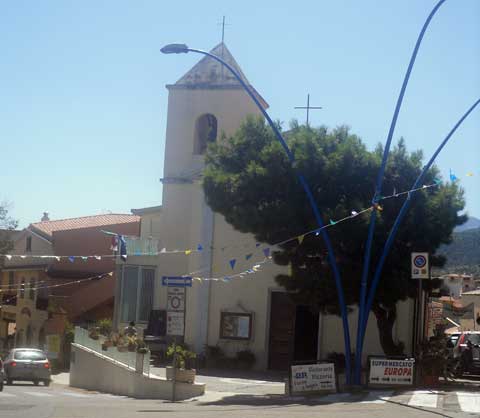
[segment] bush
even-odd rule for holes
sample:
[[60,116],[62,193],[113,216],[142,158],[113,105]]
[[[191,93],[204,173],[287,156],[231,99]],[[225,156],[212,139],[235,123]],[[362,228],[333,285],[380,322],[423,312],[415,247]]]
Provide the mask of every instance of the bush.
[[105,319],[98,320],[95,325],[99,328],[98,329],[99,333],[104,336],[109,337],[113,329],[112,320],[108,318],[103,318]]
[[245,350],[238,351],[236,354],[236,359],[238,363],[239,366],[242,367],[251,368],[255,364],[256,360],[255,354],[250,350],[249,349],[245,349]]

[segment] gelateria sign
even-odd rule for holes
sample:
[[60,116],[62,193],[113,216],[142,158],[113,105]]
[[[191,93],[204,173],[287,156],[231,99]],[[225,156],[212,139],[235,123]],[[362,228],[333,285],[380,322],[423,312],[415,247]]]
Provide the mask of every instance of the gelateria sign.
[[294,393],[317,392],[336,392],[335,373],[333,363],[320,363],[322,364],[298,365],[291,366],[291,392]]
[[399,385],[404,386],[413,385],[414,380],[414,366],[415,362],[414,359],[405,359],[371,358],[370,360],[369,385],[386,385],[390,386],[395,385]]

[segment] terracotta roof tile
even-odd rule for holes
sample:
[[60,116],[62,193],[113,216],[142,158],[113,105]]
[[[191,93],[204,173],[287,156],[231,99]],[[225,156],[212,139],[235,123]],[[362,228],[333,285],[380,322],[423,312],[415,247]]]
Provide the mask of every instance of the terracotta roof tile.
[[136,222],[140,222],[141,218],[140,216],[125,214],[105,214],[101,215],[97,215],[66,219],[46,221],[30,224],[30,226],[44,234],[51,236],[53,232],[57,231],[97,227],[109,225],[129,223]]

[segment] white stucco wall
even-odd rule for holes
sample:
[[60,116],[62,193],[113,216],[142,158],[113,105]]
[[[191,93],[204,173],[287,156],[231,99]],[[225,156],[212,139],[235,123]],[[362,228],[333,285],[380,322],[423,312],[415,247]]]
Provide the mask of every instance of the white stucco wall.
[[[72,348],[70,370],[70,386],[91,390],[96,390],[109,393],[137,398],[170,400],[172,396],[172,382],[162,378],[153,378],[136,372],[123,365],[116,363],[104,356],[76,344],[72,344]],[[176,382],[176,400],[182,400],[203,395],[205,391],[205,384],[189,384]]]

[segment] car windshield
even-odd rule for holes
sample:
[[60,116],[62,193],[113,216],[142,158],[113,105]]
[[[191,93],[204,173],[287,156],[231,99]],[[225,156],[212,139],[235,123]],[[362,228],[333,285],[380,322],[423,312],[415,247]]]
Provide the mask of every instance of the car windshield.
[[480,344],[480,334],[470,334],[468,335],[467,336],[467,340],[471,342],[473,344]]
[[23,350],[19,351],[15,351],[14,354],[14,359],[19,360],[47,360],[46,356],[43,352],[39,351],[27,350]]

